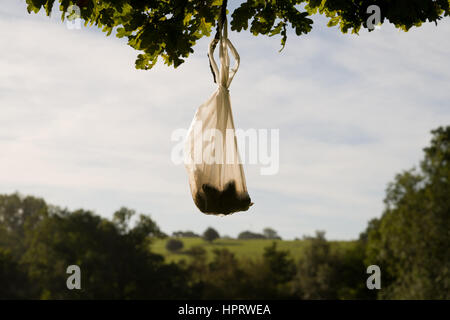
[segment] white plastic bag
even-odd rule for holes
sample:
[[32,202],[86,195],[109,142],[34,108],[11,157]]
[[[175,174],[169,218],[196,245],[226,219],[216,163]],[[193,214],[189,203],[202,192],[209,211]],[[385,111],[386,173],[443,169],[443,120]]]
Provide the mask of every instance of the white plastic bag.
[[[218,84],[218,88],[207,101],[198,108],[188,132],[185,148],[185,164],[189,177],[190,186],[193,199],[197,207],[204,213],[208,214],[225,215],[240,211],[246,211],[252,204],[247,191],[244,173],[238,150],[228,88],[239,66],[240,58],[235,48],[227,37],[227,25],[225,20],[219,43],[219,55],[221,64],[220,73],[214,60],[213,52],[218,40],[214,38],[209,47],[209,57],[213,73]],[[230,59],[228,53],[228,47],[235,59],[235,66],[229,71]]]

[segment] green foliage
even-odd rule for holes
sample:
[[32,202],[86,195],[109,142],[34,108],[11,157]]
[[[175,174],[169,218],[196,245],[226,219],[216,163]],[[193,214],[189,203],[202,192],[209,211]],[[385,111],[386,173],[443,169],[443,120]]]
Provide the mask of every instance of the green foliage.
[[28,280],[27,275],[23,272],[18,263],[15,259],[10,250],[0,248],[0,299],[22,299],[27,298],[27,293],[29,293],[31,286]]
[[231,297],[236,298],[240,298],[244,284],[242,280],[246,277],[245,273],[235,255],[226,249],[214,250],[214,259],[207,267],[203,269],[201,281],[203,288],[201,298],[226,299]]
[[268,239],[277,239],[281,240],[281,238],[274,229],[268,227],[263,229],[263,235]]
[[283,284],[288,282],[293,279],[296,272],[294,261],[290,257],[289,251],[285,250],[277,250],[276,242],[272,242],[272,246],[266,248],[263,257],[264,261],[269,267],[272,277],[268,280],[273,282],[277,284]]
[[193,257],[194,261],[198,261],[205,260],[207,252],[206,251],[203,247],[199,246],[194,246],[185,251],[185,254],[187,254]]
[[372,5],[376,5],[380,8],[381,18],[380,24],[387,20],[401,30],[407,31],[414,26],[418,27],[425,22],[433,22],[437,23],[442,17],[450,15],[450,2],[446,0],[356,0],[352,1],[342,0],[308,0],[305,8],[310,14],[317,13],[325,15],[329,20],[328,26],[332,26],[339,25],[340,30],[344,33],[348,32],[357,33],[362,27],[367,28],[367,18],[371,15],[367,12],[367,8]]
[[394,182],[389,184],[385,201],[386,207],[381,219],[373,221],[369,227],[367,240],[368,252],[366,264],[378,264],[383,272],[383,289],[380,293],[380,298],[407,299],[450,299],[450,291],[450,221],[450,127],[434,129],[430,147],[424,149],[425,155],[419,170],[412,169],[397,175]]
[[333,284],[337,277],[336,271],[333,267],[333,262],[335,258],[331,252],[329,242],[326,241],[324,232],[317,232],[316,237],[314,238],[305,238],[305,240],[309,240],[309,245],[305,250],[303,255],[299,262],[296,289],[297,294],[301,296],[304,299],[331,299],[336,298],[335,286]]
[[286,43],[287,37],[287,26],[290,24],[297,36],[308,33],[312,28],[313,21],[309,18],[308,12],[303,12],[297,9],[296,5],[305,1],[279,0],[267,1],[249,0],[242,3],[232,14],[231,29],[236,31],[247,30],[249,25],[249,21],[251,21],[250,31],[254,36],[261,34],[272,36],[280,33],[282,37],[281,43],[283,49]]
[[374,299],[376,293],[367,289],[366,284],[367,275],[364,262],[365,254],[365,244],[361,241],[356,242],[354,246],[348,247],[333,247],[325,238],[325,232],[317,232],[315,237],[305,237],[304,241],[308,241],[308,245],[305,249],[301,257],[298,265],[296,278],[293,285],[293,289],[296,295],[303,299]]
[[175,237],[181,237],[194,238],[198,238],[201,236],[191,231],[176,231],[171,234]]
[[[152,253],[148,250],[149,240],[160,234],[158,226],[148,217],[142,215],[133,228],[129,224],[129,219],[134,211],[124,208],[116,212],[114,223],[86,211],[80,210],[73,212],[46,205],[43,200],[15,195],[0,197],[0,229],[4,231],[0,245],[0,280],[2,284],[0,298],[85,299],[126,299],[137,298],[141,299],[178,298],[189,296],[189,287],[185,285],[187,273],[175,264],[165,264],[162,256]],[[82,273],[82,290],[68,290],[66,286],[67,267],[74,264],[80,266]]]
[[181,240],[173,239],[169,239],[166,244],[166,249],[169,251],[173,252],[177,252],[182,249],[184,245],[182,241]]
[[[224,239],[223,237],[211,243],[205,241],[201,238],[191,238],[186,237],[180,238],[184,244],[184,249],[180,252],[183,254],[173,254],[165,249],[166,240],[162,239],[154,239],[151,244],[151,251],[163,255],[168,262],[179,262],[182,260],[190,260],[191,255],[189,253],[193,248],[200,249],[205,251],[207,261],[210,262],[213,258],[215,249],[226,249],[234,253],[239,260],[258,260],[263,256],[265,249],[272,242],[265,239],[245,239],[241,240],[235,239]],[[296,262],[303,254],[304,250],[307,246],[308,242],[304,240],[273,240],[277,245],[280,250],[288,250]],[[332,250],[343,249],[351,249],[356,245],[356,241],[330,241]]]
[[43,199],[39,199],[31,196],[23,197],[17,193],[9,196],[0,195],[0,246],[7,247],[13,250],[11,252],[17,259],[25,250],[25,246],[24,242],[26,229],[32,229],[52,208],[48,207]]
[[[73,19],[73,11],[69,10],[72,5],[79,5],[81,17],[87,25],[95,25],[109,36],[115,29],[117,38],[128,38],[128,45],[141,52],[138,56],[135,64],[138,69],[150,69],[155,65],[159,57],[168,65],[179,66],[193,51],[193,47],[200,38],[208,36],[219,17],[222,0],[168,0],[162,1],[122,0],[26,0],[28,12],[38,13],[42,9],[50,16],[54,3],[58,3],[62,14],[61,19]],[[448,0],[283,0],[248,0],[242,2],[231,14],[231,29],[237,31],[248,30],[250,25],[250,32],[255,35],[261,34],[271,36],[280,34],[282,48],[286,45],[288,27],[292,28],[298,37],[311,31],[313,22],[310,16],[318,12],[329,18],[328,26],[339,25],[340,30],[345,33],[349,31],[356,33],[363,27],[367,27],[366,22],[369,15],[366,11],[369,5],[378,5],[381,10],[381,22],[388,20],[398,28],[406,31],[425,22],[436,22],[450,13]]]
[[244,282],[244,288],[243,293],[247,299],[291,299],[296,297],[291,288],[294,277],[296,273],[296,265],[288,250],[278,250],[276,241],[271,245],[265,248],[261,259],[255,260],[244,260],[242,265],[247,275]]
[[[73,213],[63,211],[44,220],[40,224],[28,237],[29,247],[21,261],[28,267],[30,278],[42,289],[39,297],[52,299],[77,298],[89,299],[96,298],[128,299],[133,298],[159,298],[181,294],[183,288],[173,287],[172,277],[182,276],[182,273],[171,265],[165,265],[161,256],[150,253],[148,249],[147,238],[136,231],[139,225],[125,233],[114,224],[87,211],[80,210]],[[73,264],[80,266],[82,273],[82,290],[68,291],[65,284],[67,266]]]
[[206,241],[211,242],[219,238],[220,236],[218,232],[214,229],[210,227],[208,228],[207,228],[203,234],[203,239]]
[[[160,56],[167,65],[179,66],[189,54],[193,52],[192,48],[201,37],[210,35],[211,28],[218,16],[221,3],[211,0],[192,1],[184,0],[150,1],[134,0],[59,0],[63,21],[72,12],[68,9],[73,5],[79,5],[81,18],[85,21],[85,25],[95,25],[108,35],[115,29],[117,38],[127,37],[129,46],[142,52],[136,60],[136,69],[151,69]],[[43,8],[48,9],[46,14],[50,14],[53,1],[37,0],[27,0],[28,12],[38,12]]]
[[137,222],[134,227],[135,228],[130,229],[130,224],[131,218],[137,213],[133,210],[129,209],[124,206],[117,211],[113,215],[113,222],[120,233],[123,234],[129,233],[129,235],[138,238],[140,242],[149,237],[162,238],[166,237],[166,236],[152,219],[146,215],[140,214]]
[[266,239],[266,237],[262,234],[256,233],[249,231],[244,231],[240,233],[239,232],[238,239],[244,240],[245,239]]
[[189,266],[189,270],[192,276],[194,291],[199,295],[195,298],[218,299],[265,299],[292,298],[289,288],[289,280],[295,273],[295,264],[286,251],[277,251],[276,246],[268,247],[262,260],[250,260],[242,262],[230,251],[226,249],[216,249],[213,253],[213,258],[211,262],[207,263],[205,255],[199,255],[193,260]]

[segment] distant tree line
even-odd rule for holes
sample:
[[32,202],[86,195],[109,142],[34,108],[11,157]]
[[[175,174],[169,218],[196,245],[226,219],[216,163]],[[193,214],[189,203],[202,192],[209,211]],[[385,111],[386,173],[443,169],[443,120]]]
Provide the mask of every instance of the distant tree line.
[[[123,207],[115,213],[112,219],[103,218],[90,211],[81,210],[71,211],[47,204],[43,199],[16,194],[0,196],[0,299],[284,299],[450,299],[450,160],[450,127],[434,129],[430,146],[424,149],[425,156],[418,168],[399,173],[387,188],[384,211],[380,218],[372,220],[357,240],[347,247],[333,247],[322,232],[317,232],[315,236],[303,238],[305,246],[300,259],[294,260],[288,251],[278,249],[276,241],[269,242],[260,259],[237,259],[233,253],[224,249],[214,251],[212,259],[207,259],[205,249],[196,247],[185,250],[194,258],[178,263],[167,263],[163,256],[153,253],[150,246],[153,239],[168,237],[149,216],[140,214],[132,225],[131,220],[137,212]],[[81,290],[68,290],[66,269],[70,265],[78,265],[83,273]],[[378,265],[382,272],[382,290],[369,290],[366,286],[368,265]],[[220,236],[216,230],[210,228],[203,233],[205,241],[213,241]],[[270,230],[264,230],[262,236],[275,239],[277,235]],[[175,241],[174,251],[181,249]],[[245,237],[249,237],[249,231],[241,233]]]
[[247,230],[242,232],[238,235],[238,239],[244,240],[249,239],[262,239],[277,240],[281,240],[281,238],[274,229],[270,228],[265,228],[262,234],[253,232]]
[[[278,240],[282,239],[274,229],[268,227],[263,229],[263,233],[258,233],[252,232],[247,230],[240,233],[237,238],[242,240],[251,239],[261,239]],[[172,233],[172,236],[178,238],[199,238],[201,237],[207,241],[212,241],[216,239],[220,238],[219,232],[210,226],[201,236],[192,231],[176,231]],[[228,235],[226,238],[231,239]]]
[[175,231],[177,232],[173,232],[172,235],[174,237],[192,238],[200,238],[201,236],[191,231]]

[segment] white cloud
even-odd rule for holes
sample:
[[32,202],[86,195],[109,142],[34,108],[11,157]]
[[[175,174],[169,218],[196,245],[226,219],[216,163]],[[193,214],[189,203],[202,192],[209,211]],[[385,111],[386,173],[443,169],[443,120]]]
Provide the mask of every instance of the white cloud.
[[0,10],[0,150],[0,193],[18,191],[45,197],[50,202],[72,208],[85,207],[107,216],[123,204],[152,215],[165,231],[188,229],[200,232],[211,224],[224,234],[234,235],[245,229],[259,230],[270,225],[289,239],[319,229],[326,229],[330,238],[352,239],[364,229],[367,220],[381,214],[384,188],[395,174],[416,164],[421,156],[421,150],[430,140],[429,130],[450,122],[449,98],[450,64],[446,58],[450,44],[445,42],[450,26],[443,21],[437,28],[430,24],[403,34],[388,26],[369,34],[363,32],[359,37],[339,34],[338,30],[317,25],[311,34],[300,38],[290,37],[285,50],[278,54],[279,40],[232,33],[230,37],[241,55],[241,67],[230,89],[235,121],[240,128],[280,128],[280,173],[274,176],[260,176],[258,167],[246,165],[248,188],[255,205],[248,212],[222,218],[201,215],[192,202],[184,168],[170,163],[171,132],[177,128],[187,128],[198,105],[208,98],[214,88],[206,56],[207,39],[200,41],[193,56],[176,71],[161,64],[147,72],[134,70],[135,52],[121,40],[105,36],[94,29],[68,30],[58,19],[26,14],[25,3],[9,2]]

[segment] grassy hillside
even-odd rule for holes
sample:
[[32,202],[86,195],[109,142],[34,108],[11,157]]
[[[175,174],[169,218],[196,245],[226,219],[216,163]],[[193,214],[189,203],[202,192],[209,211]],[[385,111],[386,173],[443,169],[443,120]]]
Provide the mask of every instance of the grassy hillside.
[[[235,253],[236,257],[240,259],[260,259],[266,247],[270,246],[273,242],[277,242],[277,249],[288,250],[294,259],[298,260],[302,254],[302,251],[307,244],[307,240],[291,240],[287,241],[283,240],[266,240],[262,239],[250,240],[222,239],[216,239],[213,243],[209,243],[200,238],[176,238],[184,242],[184,248],[178,253],[172,253],[167,250],[165,246],[169,238],[163,239],[154,240],[151,246],[152,251],[165,256],[167,262],[176,262],[183,259],[187,260],[192,258],[184,252],[189,249],[195,246],[199,246],[203,248],[207,251],[209,260],[213,255],[213,251],[216,249],[227,249]],[[334,249],[341,248],[343,249],[353,245],[352,241],[331,242]]]

